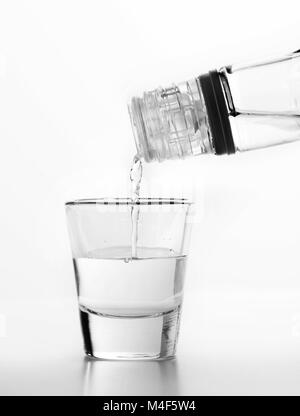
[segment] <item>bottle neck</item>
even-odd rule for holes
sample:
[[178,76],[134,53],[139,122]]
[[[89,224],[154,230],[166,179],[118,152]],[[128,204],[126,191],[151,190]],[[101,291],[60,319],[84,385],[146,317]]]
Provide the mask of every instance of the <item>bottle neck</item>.
[[[224,95],[224,90],[221,81],[220,75],[218,71],[215,70],[203,75],[198,78],[206,106],[207,114],[214,146],[215,152],[218,155],[235,153],[235,147],[229,120],[229,115],[227,106]],[[229,92],[229,85],[228,88],[228,93]]]

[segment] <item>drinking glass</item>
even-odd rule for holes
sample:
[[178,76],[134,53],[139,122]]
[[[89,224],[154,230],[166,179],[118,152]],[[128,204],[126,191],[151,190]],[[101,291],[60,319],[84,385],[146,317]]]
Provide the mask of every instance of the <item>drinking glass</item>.
[[104,359],[165,359],[175,357],[183,295],[183,289],[188,250],[188,243],[191,225],[189,218],[191,202],[184,199],[142,198],[137,200],[119,199],[99,199],[77,200],[66,203],[67,218],[78,296],[80,317],[85,351],[88,356]]

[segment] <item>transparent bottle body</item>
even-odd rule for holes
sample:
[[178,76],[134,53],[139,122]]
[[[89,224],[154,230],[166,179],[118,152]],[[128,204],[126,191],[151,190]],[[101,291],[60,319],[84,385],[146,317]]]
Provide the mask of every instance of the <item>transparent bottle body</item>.
[[235,145],[237,151],[244,151],[282,144],[295,141],[300,139],[300,53],[294,53],[267,61],[254,63],[242,66],[235,65],[221,69],[220,74],[223,79],[224,90],[229,110],[229,117]]

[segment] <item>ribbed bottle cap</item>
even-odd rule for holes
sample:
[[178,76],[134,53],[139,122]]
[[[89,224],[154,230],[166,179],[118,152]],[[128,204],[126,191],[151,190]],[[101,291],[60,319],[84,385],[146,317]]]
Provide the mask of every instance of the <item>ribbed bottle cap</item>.
[[149,92],[145,92],[142,97],[133,97],[129,106],[129,111],[131,118],[138,154],[148,162],[153,160],[162,161],[168,159],[174,159],[183,158],[204,153],[212,153],[214,150],[212,145],[205,103],[197,79],[186,82],[166,88],[160,88]]

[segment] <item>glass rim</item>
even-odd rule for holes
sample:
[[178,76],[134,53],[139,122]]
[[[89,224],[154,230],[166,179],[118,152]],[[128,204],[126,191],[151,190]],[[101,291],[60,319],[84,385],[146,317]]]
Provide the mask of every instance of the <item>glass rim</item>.
[[65,206],[93,205],[117,205],[115,206],[122,205],[192,205],[193,203],[192,201],[186,198],[139,198],[135,201],[128,197],[126,198],[100,198],[78,199],[65,202]]

